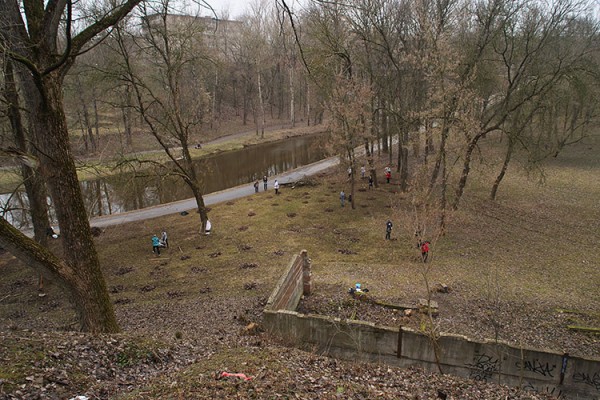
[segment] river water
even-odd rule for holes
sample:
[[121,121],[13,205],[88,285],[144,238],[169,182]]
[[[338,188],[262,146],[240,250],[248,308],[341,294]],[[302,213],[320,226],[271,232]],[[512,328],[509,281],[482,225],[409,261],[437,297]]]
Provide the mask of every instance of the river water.
[[[245,184],[251,185],[255,180],[259,180],[262,191],[262,177],[266,174],[269,178],[269,187],[272,187],[272,176],[315,162],[327,157],[324,135],[313,135],[296,137],[275,142],[255,145],[234,151],[221,153],[196,161],[195,166],[200,177],[204,195],[210,193]],[[173,176],[158,176],[148,173],[143,174],[125,173],[104,178],[80,182],[89,217],[113,214],[144,208],[190,198],[194,195],[181,178]],[[21,210],[27,209],[27,199],[24,193],[18,192],[11,195],[7,194],[0,195],[0,200],[6,212],[5,217],[19,229],[28,229],[30,224],[27,213]]]

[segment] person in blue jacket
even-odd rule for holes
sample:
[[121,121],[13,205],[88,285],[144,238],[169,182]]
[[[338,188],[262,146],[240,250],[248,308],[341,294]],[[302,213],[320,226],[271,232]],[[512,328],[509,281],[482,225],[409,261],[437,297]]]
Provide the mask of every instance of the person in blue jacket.
[[160,240],[156,234],[154,234],[151,239],[152,240],[153,252],[154,253],[159,256],[160,256],[160,249],[161,245]]

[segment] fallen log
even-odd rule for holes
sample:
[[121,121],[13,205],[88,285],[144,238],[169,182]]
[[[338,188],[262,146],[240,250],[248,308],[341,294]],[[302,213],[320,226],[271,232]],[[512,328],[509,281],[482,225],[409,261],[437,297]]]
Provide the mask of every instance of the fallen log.
[[592,327],[588,327],[573,325],[569,325],[566,327],[570,330],[583,332],[590,333],[598,335],[600,335],[600,328]]

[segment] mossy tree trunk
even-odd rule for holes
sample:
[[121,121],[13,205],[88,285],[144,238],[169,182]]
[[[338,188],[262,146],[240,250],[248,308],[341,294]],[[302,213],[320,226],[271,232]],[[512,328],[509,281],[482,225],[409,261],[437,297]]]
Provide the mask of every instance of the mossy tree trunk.
[[[43,246],[47,246],[47,232],[50,225],[48,211],[46,187],[39,173],[34,165],[23,162],[20,167],[24,185],[29,203],[29,211],[34,232],[34,239]],[[28,142],[28,135],[26,131],[21,113],[21,107],[17,87],[16,77],[12,60],[5,60],[4,82],[5,80],[4,94],[7,104],[7,112],[16,146],[21,153],[33,157],[31,164],[35,163],[37,151]]]
[[86,45],[100,33],[123,19],[142,0],[126,0],[105,13],[98,19],[86,26],[81,26],[78,34],[72,36],[72,17],[79,12],[72,9],[81,5],[72,1],[46,2],[34,0],[0,0],[0,35],[4,54],[19,65],[18,72],[31,127],[32,144],[38,151],[40,170],[53,201],[60,230],[64,253],[64,260],[59,258],[31,239],[22,234],[5,220],[0,218],[0,244],[26,264],[55,276],[59,284],[64,287],[75,306],[82,330],[98,333],[119,331],[92,236],[75,168],[63,106],[62,89],[64,77]]
[[74,266],[56,256],[46,248],[27,237],[11,225],[5,220],[0,218],[0,245],[24,263],[39,271],[43,271],[45,275],[52,277],[66,292],[75,305],[80,324],[82,330],[96,333],[107,332],[118,332],[118,327],[102,275],[88,268],[82,268],[76,265]]
[[[65,262],[68,273],[63,273],[58,275],[69,292],[78,313],[82,330],[94,332],[117,332],[118,327],[108,293],[90,228],[88,218],[78,180],[74,161],[71,154],[70,143],[64,112],[62,108],[63,101],[62,97],[61,78],[56,74],[50,74],[36,82],[36,88],[41,95],[33,116],[38,126],[46,125],[46,134],[37,137],[37,145],[44,150],[40,157],[41,172],[53,200],[64,252]],[[56,262],[46,256],[39,261],[47,269],[52,270],[56,269]]]

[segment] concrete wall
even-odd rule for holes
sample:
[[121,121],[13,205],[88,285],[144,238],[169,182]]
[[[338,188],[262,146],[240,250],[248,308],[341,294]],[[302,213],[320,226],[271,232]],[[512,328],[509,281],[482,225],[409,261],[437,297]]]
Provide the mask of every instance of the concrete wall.
[[[457,335],[443,334],[438,338],[440,367],[444,373],[474,379],[520,387],[532,391],[553,393],[563,399],[600,399],[600,360],[564,356],[558,353],[527,348],[515,348],[505,343],[489,341],[479,342]],[[291,344],[322,354],[348,359],[381,362],[401,367],[415,366],[434,372],[439,371],[433,345],[428,336],[405,327],[400,328],[377,326],[369,322],[344,320],[316,315],[306,315],[288,310],[264,310],[264,322],[269,332],[286,340]]]
[[305,289],[303,277],[305,275],[304,268],[310,268],[306,251],[304,251],[299,255],[294,256],[285,270],[268,300],[266,307],[267,309],[282,310],[296,310],[302,295],[305,291],[310,292]]
[[[412,329],[378,326],[372,323],[314,315],[306,315],[295,312],[302,294],[310,294],[310,264],[304,250],[301,256],[296,256],[287,267],[271,296],[264,311],[264,323],[267,330],[294,345],[323,354],[341,358],[381,362],[401,367],[416,366],[431,371],[439,371],[433,344],[429,337]],[[505,384],[534,391],[551,393],[562,399],[600,399],[600,360],[571,357],[556,352],[514,347],[502,342],[487,341],[479,342],[460,335],[442,334],[437,341],[439,365],[444,373],[473,379]]]

